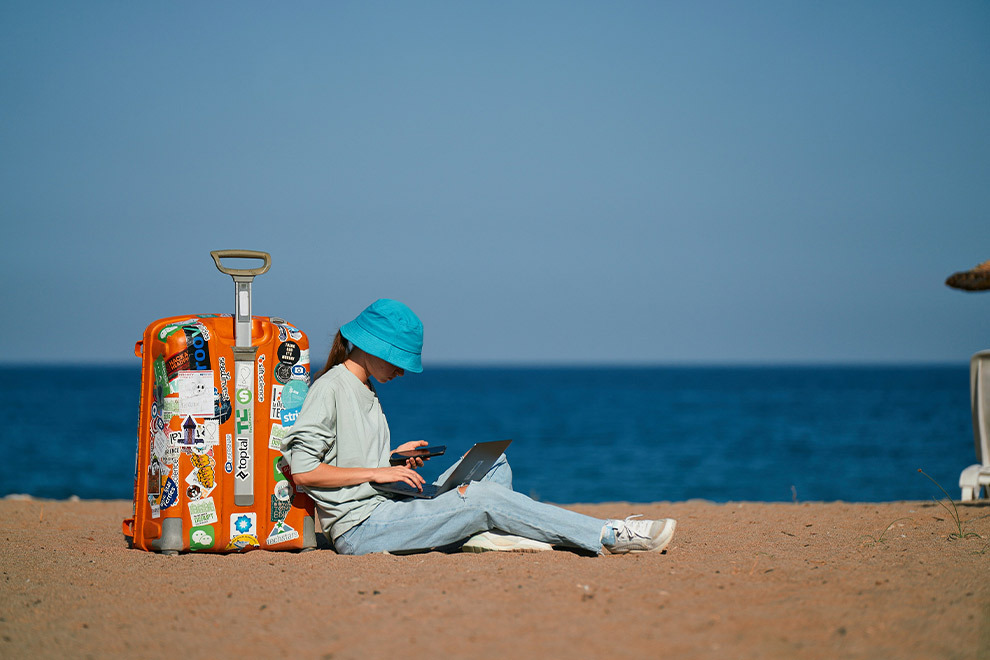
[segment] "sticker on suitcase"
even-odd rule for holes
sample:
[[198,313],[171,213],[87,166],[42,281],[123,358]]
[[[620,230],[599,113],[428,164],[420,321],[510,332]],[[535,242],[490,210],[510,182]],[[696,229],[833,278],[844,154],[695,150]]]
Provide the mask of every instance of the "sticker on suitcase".
[[271,426],[268,447],[270,450],[277,451],[281,451],[281,444],[287,434],[285,427],[282,424],[274,423]]
[[165,358],[165,366],[168,379],[173,380],[179,371],[191,371],[210,370],[211,362],[208,343],[210,334],[204,325],[188,325],[181,328],[185,334],[186,346]]
[[212,370],[203,370],[199,371],[181,371],[177,373],[175,381],[175,388],[178,393],[178,414],[204,417],[213,416],[215,412],[214,385],[214,376]]
[[215,416],[220,418],[221,423],[225,422],[230,418],[231,410],[230,396],[227,384],[231,379],[231,375],[226,366],[226,361],[223,356],[219,356],[218,361],[220,385],[219,399]]
[[189,549],[193,551],[200,550],[206,550],[212,548],[215,543],[215,529],[211,526],[197,526],[190,528]]
[[265,365],[266,357],[263,353],[258,356],[257,363],[257,382],[258,402],[264,402],[265,382],[265,372],[266,374]]
[[280,385],[272,385],[272,391],[270,409],[270,419],[281,422],[281,414],[284,408],[282,401],[282,393],[284,386]]
[[209,496],[217,485],[215,469],[216,462],[211,451],[203,454],[191,453],[189,457],[191,469],[185,480],[187,484],[186,494],[188,499],[192,500],[201,499]]
[[212,497],[208,497],[203,499],[187,502],[192,526],[201,526],[219,522],[214,501]]
[[184,450],[203,449],[219,445],[219,420],[213,418],[197,419],[187,415],[183,421],[181,430],[170,430],[168,437],[170,446]]
[[251,476],[251,439],[245,436],[238,436],[236,439],[236,472],[235,476],[238,481],[244,482],[249,480]]
[[279,333],[279,341],[284,342],[290,339],[298,341],[303,336],[302,332],[289,323],[276,323],[273,321],[278,329]]
[[175,505],[178,500],[178,487],[175,481],[171,476],[163,482],[161,493],[161,498],[159,503],[160,509],[167,509]]
[[266,545],[270,546],[296,539],[299,537],[299,533],[283,521],[280,520],[275,524],[266,540]]
[[280,480],[275,483],[271,498],[270,517],[272,522],[284,521],[291,509],[292,488],[290,482],[286,480]]
[[230,515],[230,531],[231,537],[230,542],[227,546],[227,550],[237,550],[244,549],[251,546],[260,547],[257,537],[257,514],[253,512],[245,512],[243,513],[235,513]]

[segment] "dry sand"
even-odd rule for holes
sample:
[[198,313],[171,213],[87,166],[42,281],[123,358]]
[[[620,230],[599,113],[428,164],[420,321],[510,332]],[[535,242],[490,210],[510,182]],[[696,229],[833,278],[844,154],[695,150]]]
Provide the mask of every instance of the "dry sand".
[[240,555],[185,555],[169,557],[128,549],[119,525],[132,507],[125,501],[0,500],[3,588],[0,594],[0,658],[142,658],[290,657],[335,659],[399,657],[508,658],[990,658],[990,505],[960,506],[966,529],[983,537],[949,541],[956,524],[935,502],[777,504],[688,502],[683,503],[575,505],[567,508],[600,517],[620,517],[636,511],[650,517],[676,517],[680,523],[673,543],[665,554],[589,557],[569,552],[339,556],[327,549],[297,554],[256,551]]

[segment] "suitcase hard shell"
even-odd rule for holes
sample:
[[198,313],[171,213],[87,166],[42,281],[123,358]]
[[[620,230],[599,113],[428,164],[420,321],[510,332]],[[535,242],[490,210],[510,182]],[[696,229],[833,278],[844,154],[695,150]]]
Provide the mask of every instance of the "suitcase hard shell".
[[[235,277],[235,314],[182,315],[164,318],[149,324],[134,353],[142,358],[142,378],[135,474],[133,518],[123,521],[123,531],[135,548],[172,554],[180,551],[233,552],[251,549],[294,550],[316,548],[312,500],[296,488],[279,449],[282,438],[293,423],[310,384],[309,347],[306,335],[283,319],[250,316],[250,278],[267,270],[270,260],[266,253],[224,251],[213,254],[219,269]],[[266,259],[264,268],[246,272],[222,268],[220,258],[247,256]]]

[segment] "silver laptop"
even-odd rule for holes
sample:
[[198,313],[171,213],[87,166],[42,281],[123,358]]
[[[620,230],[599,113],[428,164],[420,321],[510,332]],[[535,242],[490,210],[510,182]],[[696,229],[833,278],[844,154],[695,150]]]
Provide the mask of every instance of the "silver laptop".
[[489,471],[508,446],[513,440],[504,440],[478,443],[473,446],[443,484],[424,484],[421,491],[403,481],[371,484],[374,488],[385,493],[424,499],[431,499],[471,481],[478,481]]

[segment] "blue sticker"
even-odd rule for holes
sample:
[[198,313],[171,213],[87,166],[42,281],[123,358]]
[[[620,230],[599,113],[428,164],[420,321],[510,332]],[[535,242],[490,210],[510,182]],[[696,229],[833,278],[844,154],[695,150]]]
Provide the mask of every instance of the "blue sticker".
[[297,409],[301,407],[306,397],[309,387],[304,381],[298,380],[292,380],[283,387],[281,398],[282,404],[286,409]]
[[160,509],[165,509],[171,507],[176,503],[178,494],[178,489],[175,481],[170,476],[162,486],[162,492],[160,504]]
[[282,410],[280,414],[282,425],[285,428],[291,427],[296,421],[301,407],[296,407],[289,409],[287,408]]
[[251,531],[253,520],[247,515],[240,515],[234,519],[233,526],[238,534],[245,534]]

